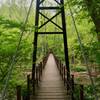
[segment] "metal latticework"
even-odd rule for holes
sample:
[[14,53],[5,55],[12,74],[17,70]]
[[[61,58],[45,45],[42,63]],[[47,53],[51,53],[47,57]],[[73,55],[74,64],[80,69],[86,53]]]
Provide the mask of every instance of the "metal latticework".
[[[33,82],[35,79],[35,69],[36,61],[37,47],[38,35],[41,34],[59,34],[57,35],[62,34],[63,36],[64,46],[65,58],[67,73],[67,80],[69,83],[70,77],[70,72],[69,63],[68,52],[67,39],[66,24],[65,16],[64,5],[64,0],[54,0],[52,1],[56,3],[55,7],[54,5],[52,6],[48,6],[48,4],[44,6],[43,7],[43,3],[47,0],[36,0],[37,4],[36,2],[36,12],[35,23],[35,27],[34,40],[33,47],[34,45],[33,56],[33,62],[32,75]],[[48,24],[48,23],[52,23],[51,26],[52,24],[60,30],[61,31],[56,31],[54,30],[53,32],[47,31],[40,31],[40,29]],[[43,10],[52,12],[52,13],[56,11],[55,15],[51,14],[54,15],[50,18],[46,15],[42,13]],[[61,25],[57,24],[59,23],[54,22],[54,18],[56,18],[58,16],[60,15],[61,19]],[[42,16],[47,20],[41,25],[39,25],[40,20],[40,16]]]

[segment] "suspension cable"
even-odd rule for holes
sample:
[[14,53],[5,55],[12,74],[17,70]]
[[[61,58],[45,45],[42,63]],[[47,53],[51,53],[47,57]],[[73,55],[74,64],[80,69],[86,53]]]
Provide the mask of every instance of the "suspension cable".
[[75,20],[73,14],[72,10],[70,6],[69,2],[68,0],[68,5],[71,15],[73,22],[76,32],[80,46],[81,52],[86,65],[89,76],[92,86],[95,97],[96,100],[98,100],[98,97],[96,93],[95,84],[91,75],[91,72],[89,66],[88,68],[88,63],[86,59],[86,54],[85,56],[84,50],[80,36],[77,28]]
[[[66,82],[70,89],[70,92],[74,94],[74,92],[71,85],[69,81],[66,80]],[[57,24],[57,15],[55,20],[56,22]],[[57,28],[55,26],[55,31],[57,31]],[[70,73],[67,71],[66,69],[67,73]],[[59,40],[59,35],[58,38]],[[63,4],[62,6],[64,6]],[[55,38],[55,35],[54,36]],[[54,44],[55,44],[55,43],[54,42]],[[70,80],[71,82],[71,79]]]
[[19,40],[15,53],[12,58],[11,64],[9,68],[8,75],[6,79],[6,81],[4,87],[2,91],[1,100],[4,100],[5,98],[6,93],[9,82],[12,72],[12,71],[14,67],[15,62],[18,52],[20,46],[24,33],[26,25],[27,24],[30,13],[32,6],[34,0],[31,0],[31,1],[27,15],[25,21],[23,25],[23,29],[22,27],[21,32]]

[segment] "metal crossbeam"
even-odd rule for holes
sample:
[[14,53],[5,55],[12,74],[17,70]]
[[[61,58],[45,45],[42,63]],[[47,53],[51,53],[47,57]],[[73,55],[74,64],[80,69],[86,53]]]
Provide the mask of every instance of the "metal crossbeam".
[[61,8],[59,7],[39,7],[41,11],[42,10],[54,10],[55,9],[56,10]]
[[63,34],[63,32],[37,32],[37,34],[52,34],[50,35],[55,34]]

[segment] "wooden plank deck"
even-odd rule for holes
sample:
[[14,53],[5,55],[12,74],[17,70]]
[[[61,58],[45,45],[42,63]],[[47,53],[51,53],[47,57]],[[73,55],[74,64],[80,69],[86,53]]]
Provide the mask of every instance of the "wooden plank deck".
[[67,90],[65,86],[64,87],[64,83],[61,77],[58,69],[53,56],[54,55],[50,54],[48,59],[47,63],[43,72],[43,74],[40,84],[39,82],[39,86],[36,90],[35,96],[33,96],[32,95],[31,100],[70,100],[70,98],[67,94]]

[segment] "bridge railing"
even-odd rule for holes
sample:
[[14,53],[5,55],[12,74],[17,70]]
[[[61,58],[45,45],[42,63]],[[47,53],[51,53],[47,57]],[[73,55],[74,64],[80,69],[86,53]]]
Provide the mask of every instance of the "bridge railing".
[[[30,94],[32,91],[31,89],[33,85],[32,81],[32,77],[31,79],[32,75],[30,74],[28,75],[27,76],[27,85],[26,90],[27,88],[26,92],[27,91],[26,95],[22,96],[22,87],[20,85],[16,87],[16,100],[30,100],[30,95],[32,94]],[[38,64],[36,64],[35,73],[35,80],[34,85],[35,87],[38,86],[39,83],[41,79],[42,73],[48,59],[49,53],[47,53],[46,56],[44,56],[42,61]],[[36,90],[32,90],[34,91]]]
[[84,86],[81,84],[76,84],[74,81],[74,75],[71,75],[70,78],[70,82],[67,82],[67,69],[65,65],[60,61],[62,60],[58,60],[60,59],[54,55],[55,60],[58,68],[63,81],[64,81],[64,85],[67,87],[68,85],[70,87],[70,91],[71,99],[73,100],[77,100],[76,96],[77,90],[76,92],[76,88],[80,89],[77,91],[79,91],[78,96],[79,97],[78,100],[84,100]]

